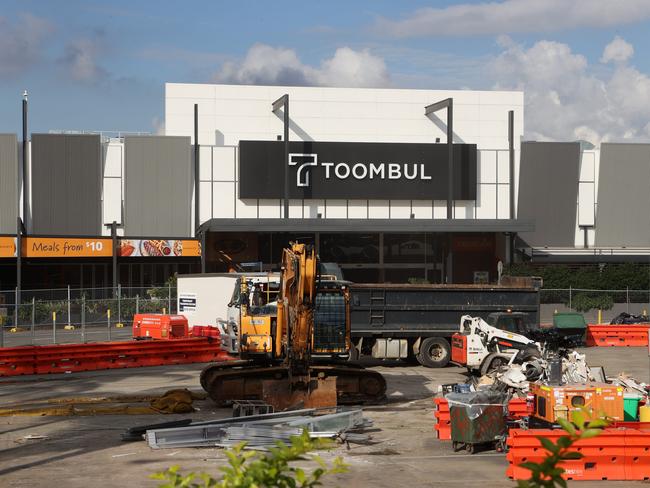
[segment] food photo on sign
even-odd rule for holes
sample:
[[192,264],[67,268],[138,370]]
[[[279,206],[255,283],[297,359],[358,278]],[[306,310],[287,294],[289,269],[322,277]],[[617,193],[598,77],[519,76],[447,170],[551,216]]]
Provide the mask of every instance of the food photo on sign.
[[129,239],[121,239],[119,245],[119,255],[122,257],[168,257],[173,256],[180,257],[188,254],[184,252],[183,240],[172,240],[150,239],[143,240]]

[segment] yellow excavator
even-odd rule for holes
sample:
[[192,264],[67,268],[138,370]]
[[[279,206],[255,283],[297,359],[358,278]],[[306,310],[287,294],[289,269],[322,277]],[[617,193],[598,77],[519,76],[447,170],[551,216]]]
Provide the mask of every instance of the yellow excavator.
[[275,326],[269,331],[272,353],[260,355],[240,354],[239,360],[211,364],[201,372],[201,385],[218,405],[226,405],[237,400],[260,400],[273,406],[277,410],[299,407],[312,408],[349,404],[374,403],[383,399],[386,391],[386,382],[381,374],[340,361],[347,356],[350,346],[349,290],[344,282],[319,280],[318,259],[312,246],[294,243],[283,251],[283,256]]

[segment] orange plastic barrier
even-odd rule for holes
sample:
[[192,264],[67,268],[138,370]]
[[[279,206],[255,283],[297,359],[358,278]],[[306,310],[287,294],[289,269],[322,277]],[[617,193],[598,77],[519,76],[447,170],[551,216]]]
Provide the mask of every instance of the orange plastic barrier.
[[648,332],[650,324],[619,325],[589,324],[587,329],[586,340],[587,346],[610,346],[631,347],[648,346]]
[[[563,461],[560,466],[566,470],[563,477],[568,480],[642,480],[650,478],[650,428],[611,427],[606,429],[597,437],[578,441],[572,450],[580,452],[585,456],[578,460]],[[529,479],[531,470],[519,467],[521,463],[529,461],[540,462],[545,458],[546,453],[537,437],[542,436],[554,441],[565,433],[561,430],[538,429],[526,430],[511,428],[507,442],[509,449],[506,459],[510,462],[505,474],[512,479]]]
[[25,346],[9,348],[0,348],[0,377],[5,376],[60,373],[177,364],[183,364],[229,360],[231,357],[220,349],[219,339],[205,338],[177,339],[165,341],[138,341],[39,346]]
[[[437,438],[441,440],[451,440],[451,423],[449,406],[447,400],[443,397],[435,397],[434,402],[435,407],[434,414],[436,421],[434,427]],[[528,416],[531,412],[525,398],[513,398],[509,403],[508,408],[510,417],[514,419],[519,419]]]

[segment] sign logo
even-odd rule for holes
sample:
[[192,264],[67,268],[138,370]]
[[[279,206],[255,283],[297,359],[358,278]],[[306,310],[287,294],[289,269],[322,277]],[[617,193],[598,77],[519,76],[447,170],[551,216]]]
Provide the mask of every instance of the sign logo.
[[311,153],[289,153],[289,166],[298,166],[297,171],[296,186],[301,187],[309,187],[310,184],[308,167],[317,166],[318,164],[318,155]]

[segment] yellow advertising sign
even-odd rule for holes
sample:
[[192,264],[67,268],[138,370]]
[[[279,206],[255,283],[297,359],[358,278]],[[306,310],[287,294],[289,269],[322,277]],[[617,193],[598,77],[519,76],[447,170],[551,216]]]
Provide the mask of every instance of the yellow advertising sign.
[[0,258],[5,257],[16,257],[16,238],[14,237],[0,236]]
[[[22,256],[29,258],[72,258],[95,257],[112,257],[112,240],[108,238],[76,238],[54,237],[32,237],[24,236],[22,240]],[[197,240],[170,240],[150,239],[146,240],[120,239],[118,243],[118,256],[123,257],[201,257],[201,243]],[[16,257],[16,237],[6,236],[0,236],[0,258]]]
[[24,237],[22,241],[22,246],[23,256],[30,257],[112,257],[112,240],[103,238],[62,238],[58,237],[54,238],[44,237]]
[[201,257],[201,246],[199,240],[180,240],[158,239],[120,239],[118,253],[120,257]]

